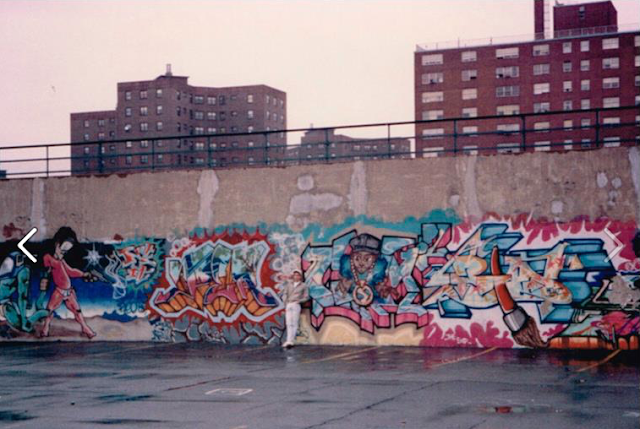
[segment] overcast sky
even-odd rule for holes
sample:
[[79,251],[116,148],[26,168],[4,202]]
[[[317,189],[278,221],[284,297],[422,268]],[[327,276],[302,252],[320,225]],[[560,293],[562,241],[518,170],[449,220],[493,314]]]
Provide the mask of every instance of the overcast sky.
[[[413,54],[416,44],[533,33],[533,0],[321,1],[3,1],[0,7],[0,146],[27,143],[68,142],[70,137],[69,113],[115,109],[117,82],[153,79],[164,72],[166,63],[172,64],[174,74],[189,76],[190,85],[219,86],[266,84],[285,91],[288,98],[288,128],[300,127],[413,120]],[[640,22],[640,2],[636,0],[614,0],[620,24]]]

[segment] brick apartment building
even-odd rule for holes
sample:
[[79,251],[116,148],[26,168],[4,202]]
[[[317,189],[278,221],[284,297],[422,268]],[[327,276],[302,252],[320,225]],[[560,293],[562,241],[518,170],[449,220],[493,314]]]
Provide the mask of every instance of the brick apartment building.
[[[556,4],[553,9],[554,24],[551,32],[549,3],[542,0],[534,0],[534,33],[528,41],[493,41],[449,44],[434,46],[418,46],[415,53],[415,121],[428,121],[416,125],[416,156],[437,156],[441,150],[471,153],[519,152],[525,150],[564,150],[585,149],[598,145],[613,146],[636,143],[640,129],[635,124],[639,122],[638,108],[614,109],[640,105],[640,30],[622,31],[618,26],[616,9],[610,1],[568,5]],[[489,119],[474,120],[472,118],[494,116]],[[464,118],[455,121],[447,118]]]
[[334,129],[315,129],[307,130],[300,140],[300,144],[288,147],[285,158],[285,164],[290,165],[305,164],[322,162],[323,160],[332,162],[351,162],[355,160],[367,160],[411,158],[410,140],[406,138],[356,138],[341,134],[336,134]]
[[286,129],[286,93],[265,85],[243,86],[218,88],[190,86],[187,77],[173,75],[169,64],[166,73],[153,80],[117,83],[117,106],[115,110],[71,114],[71,143],[87,143],[72,146],[72,174],[127,172],[150,169],[183,168],[193,166],[223,167],[244,166],[261,163],[277,163],[283,156],[286,143],[285,133],[277,131]]

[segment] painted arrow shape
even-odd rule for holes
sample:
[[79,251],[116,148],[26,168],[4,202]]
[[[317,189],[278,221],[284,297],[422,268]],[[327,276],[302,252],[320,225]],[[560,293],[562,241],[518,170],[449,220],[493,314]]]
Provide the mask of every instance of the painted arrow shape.
[[17,246],[19,250],[23,252],[33,263],[37,263],[37,259],[24,247],[24,244],[39,230],[35,227],[30,230],[18,244]]
[[605,262],[609,262],[610,261],[620,252],[621,252],[624,247],[624,244],[607,228],[605,228],[604,231],[614,242],[616,246],[616,247],[609,255],[605,260]]

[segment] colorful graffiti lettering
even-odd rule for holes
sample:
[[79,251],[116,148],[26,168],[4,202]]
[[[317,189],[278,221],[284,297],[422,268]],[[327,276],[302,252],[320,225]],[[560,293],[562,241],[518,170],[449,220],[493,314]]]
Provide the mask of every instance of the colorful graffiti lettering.
[[239,318],[252,322],[259,322],[271,316],[282,309],[282,304],[275,290],[264,284],[263,279],[271,285],[270,276],[262,274],[269,269],[265,261],[273,250],[262,235],[256,234],[250,237],[247,233],[243,235],[189,239],[182,247],[173,250],[174,256],[165,258],[165,280],[169,287],[155,289],[150,301],[150,307],[162,317],[168,319],[177,319],[186,313],[206,319],[213,323],[222,322],[232,323]]
[[[521,347],[639,349],[640,320],[640,263],[631,246],[636,224],[597,219],[560,223],[535,221],[525,216],[503,218],[491,214],[478,223],[440,214],[419,219],[407,218],[404,222],[387,223],[362,216],[331,226],[310,225],[295,233],[287,225],[218,227],[215,231],[195,230],[190,234],[171,238],[141,237],[110,242],[80,242],[68,228],[62,236],[30,245],[39,262],[34,265],[15,250],[15,242],[0,243],[0,339],[48,336],[52,339],[98,335],[100,339],[137,339],[163,341],[206,341],[224,344],[280,344],[284,330],[284,307],[279,294],[292,271],[302,269],[310,292],[310,302],[304,306],[300,341],[307,343],[339,343],[350,342],[468,347]],[[626,244],[613,258],[611,233]]]

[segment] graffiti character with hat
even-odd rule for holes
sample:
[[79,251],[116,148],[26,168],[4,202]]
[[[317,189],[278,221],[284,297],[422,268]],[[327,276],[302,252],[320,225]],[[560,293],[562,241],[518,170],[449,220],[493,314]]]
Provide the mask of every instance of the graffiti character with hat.
[[378,295],[378,291],[385,282],[385,274],[388,263],[381,253],[381,240],[369,234],[363,233],[351,239],[347,249],[340,259],[340,279],[336,288],[337,292],[344,296],[351,296],[356,304],[363,306],[370,305]]

